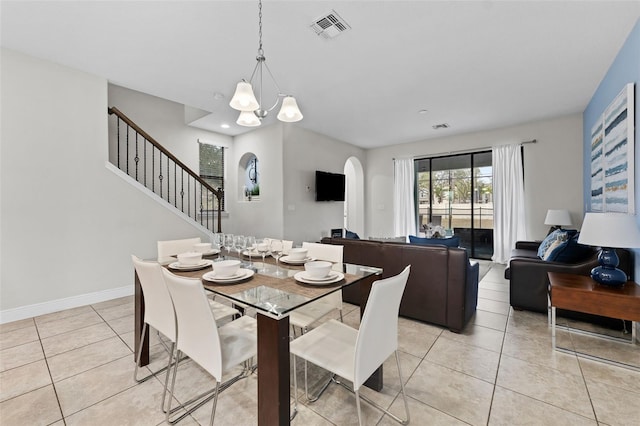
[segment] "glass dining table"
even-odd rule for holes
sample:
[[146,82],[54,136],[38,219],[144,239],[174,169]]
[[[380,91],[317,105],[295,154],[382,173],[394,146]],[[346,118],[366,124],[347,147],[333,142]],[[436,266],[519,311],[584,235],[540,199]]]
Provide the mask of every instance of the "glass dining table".
[[[205,290],[226,298],[239,306],[255,309],[257,313],[258,369],[258,425],[287,425],[290,421],[290,357],[289,346],[290,338],[289,313],[298,308],[348,286],[359,285],[361,315],[364,310],[371,286],[382,275],[382,269],[358,265],[342,263],[333,264],[332,271],[341,280],[320,285],[298,281],[304,266],[279,263],[277,267],[269,257],[266,263],[253,262],[260,267],[251,269],[256,273],[247,274],[247,278],[234,282],[214,282],[202,277],[213,269],[210,265],[203,269],[187,271],[176,270],[168,266],[177,259],[168,258],[157,260],[177,275],[202,279]],[[142,345],[140,366],[148,365],[149,361],[149,342],[147,333],[144,341],[140,340],[144,317],[144,297],[137,275],[135,275],[135,352]],[[364,384],[376,390],[382,390],[382,367]]]

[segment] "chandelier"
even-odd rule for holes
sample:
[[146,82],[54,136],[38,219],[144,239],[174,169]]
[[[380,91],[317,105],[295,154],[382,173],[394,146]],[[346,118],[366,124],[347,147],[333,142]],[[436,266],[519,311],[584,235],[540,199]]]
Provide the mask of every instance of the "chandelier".
[[[250,78],[249,82],[243,79],[238,83],[234,94],[229,105],[233,108],[241,112],[236,122],[237,124],[248,127],[252,127],[259,126],[263,118],[279,104],[282,98],[282,105],[277,116],[280,121],[287,122],[296,122],[301,120],[303,116],[298,107],[296,100],[293,96],[282,93],[266,62],[263,49],[262,40],[262,1],[259,0],[258,4],[259,12],[259,45],[256,59],[257,63]],[[276,88],[278,93],[274,104],[270,107],[263,106],[262,91],[263,93],[263,76],[265,69]],[[258,98],[256,98],[253,90],[254,78],[258,91]]]

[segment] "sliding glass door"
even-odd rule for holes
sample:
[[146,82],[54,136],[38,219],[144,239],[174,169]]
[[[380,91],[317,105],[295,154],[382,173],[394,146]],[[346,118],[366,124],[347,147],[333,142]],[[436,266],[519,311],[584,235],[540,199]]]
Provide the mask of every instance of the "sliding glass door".
[[428,224],[444,226],[448,234],[454,234],[460,237],[462,247],[468,249],[471,257],[485,259],[490,259],[493,253],[493,210],[492,187],[492,156],[490,151],[420,159],[415,161],[418,228],[423,231]]

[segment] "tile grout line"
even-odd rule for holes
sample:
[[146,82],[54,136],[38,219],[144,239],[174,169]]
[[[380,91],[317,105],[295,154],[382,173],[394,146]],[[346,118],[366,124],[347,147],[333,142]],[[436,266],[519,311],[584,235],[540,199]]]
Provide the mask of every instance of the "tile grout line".
[[491,415],[493,408],[494,401],[496,389],[498,386],[497,381],[498,383],[498,377],[503,354],[505,340],[506,340],[508,326],[510,319],[511,305],[507,314],[507,323],[505,324],[505,328],[500,349],[496,371],[491,398],[489,406],[489,410],[487,418],[487,426],[491,423]]
[[47,367],[47,371],[49,375],[51,381],[51,385],[55,395],[58,406],[61,419],[64,425],[66,426],[66,422],[64,414],[61,405],[60,400],[56,386],[52,375],[47,357],[42,343],[42,339],[40,338],[40,334],[37,323],[34,318],[34,323],[39,342],[43,353],[45,363]]

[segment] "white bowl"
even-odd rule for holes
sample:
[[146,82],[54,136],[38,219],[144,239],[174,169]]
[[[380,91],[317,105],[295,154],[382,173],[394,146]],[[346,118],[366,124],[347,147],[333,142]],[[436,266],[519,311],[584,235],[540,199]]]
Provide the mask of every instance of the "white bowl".
[[193,265],[197,265],[201,262],[202,258],[202,253],[196,252],[188,252],[182,253],[177,255],[178,261],[180,265],[189,266]]
[[289,250],[288,258],[291,260],[304,260],[307,256],[308,249],[304,248],[293,248]]
[[238,272],[241,261],[237,260],[226,260],[222,261],[216,262],[212,266],[216,276],[221,277],[227,277],[235,275]]
[[197,252],[203,253],[207,253],[211,251],[212,245],[211,243],[198,243],[193,246],[194,250]]
[[327,261],[314,261],[305,263],[305,270],[309,277],[314,278],[322,278],[326,277],[329,273],[332,267],[332,263]]

